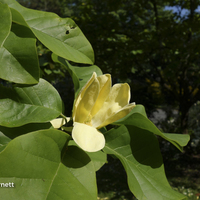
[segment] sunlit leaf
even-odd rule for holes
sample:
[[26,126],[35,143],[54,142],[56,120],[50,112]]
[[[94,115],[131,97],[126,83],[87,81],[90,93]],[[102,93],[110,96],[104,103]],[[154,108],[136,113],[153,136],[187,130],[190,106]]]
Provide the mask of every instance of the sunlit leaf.
[[104,150],[107,154],[115,155],[122,163],[126,171],[128,179],[128,183],[129,187],[132,192],[138,199],[142,200],[146,199],[151,200],[159,199],[172,200],[177,200],[186,199],[183,195],[178,193],[171,189],[165,175],[164,168],[158,142],[154,134],[150,133],[147,131],[131,126],[121,126],[117,129],[113,129],[105,133],[106,143]]
[[17,83],[32,84],[38,82],[39,78],[39,69],[37,56],[35,44],[36,40],[35,40],[34,36],[28,28],[22,26],[16,25],[16,24],[12,26],[12,30],[10,31],[11,28],[12,18],[9,7],[6,5],[0,3],[0,32],[1,30],[0,39],[0,78]]
[[140,108],[142,107],[140,106],[136,106],[129,115],[119,120],[114,123],[115,124],[127,125],[140,128],[142,130],[150,132],[148,133],[153,133],[160,136],[165,139],[172,143],[175,146],[181,151],[183,150],[183,146],[186,146],[190,138],[190,136],[185,134],[173,134],[163,133],[147,118],[144,114],[144,110]]
[[[93,50],[90,44],[74,21],[69,18],[61,18],[57,15],[53,13],[34,10],[26,8],[22,6],[14,0],[0,0],[0,2],[6,3],[9,7],[14,9],[16,11],[12,11],[13,15],[13,21],[23,25],[27,24],[38,39],[49,49],[56,54],[66,59],[79,63],[85,63],[92,64],[94,61],[94,55]],[[22,16],[24,19],[23,21]]]
[[[50,199],[59,199],[64,200],[68,199],[73,200],[81,199],[86,200],[92,200],[97,199],[96,183],[95,178],[95,171],[93,166],[90,161],[90,158],[81,150],[76,147],[69,147],[69,150],[65,148],[66,143],[70,138],[70,136],[63,132],[53,129],[49,130],[46,130],[29,133],[18,137],[11,141],[4,150],[0,154],[0,163],[1,167],[0,174],[0,182],[5,183],[10,182],[14,183],[14,187],[10,187],[8,193],[8,188],[1,187],[1,198],[6,200],[19,199],[39,200]],[[64,151],[63,156],[61,153],[63,149]]]
[[2,47],[4,42],[8,36],[10,31],[12,20],[12,19],[9,7],[5,4],[0,3],[0,47]]
[[59,116],[62,112],[62,101],[57,91],[51,84],[41,78],[40,81],[37,85],[31,86],[17,86],[12,89],[3,87],[0,87],[0,125],[8,127],[15,127],[24,125],[30,123],[38,123],[47,122]]
[[26,84],[33,84],[38,83],[39,79],[39,67],[38,58],[36,50],[36,40],[34,36],[30,30],[27,27],[19,25],[13,24],[11,31],[5,41],[3,45],[0,49],[0,78],[13,82],[17,83]]
[[[68,179],[68,185],[71,186],[70,191],[73,187],[73,193],[77,193],[72,196],[72,192],[68,191],[69,194],[63,199],[67,199],[67,196],[71,197],[68,199],[72,199],[76,200],[79,199],[90,200],[97,199],[97,191],[96,178],[95,169],[93,163],[87,153],[85,152],[81,149],[76,146],[72,145],[69,145],[65,155],[62,160],[63,164],[67,167],[71,175],[65,179]],[[65,190],[64,187],[63,190]]]
[[97,152],[87,152],[87,153],[89,156],[94,166],[96,171],[98,171],[107,161],[107,154],[105,152],[99,151]]

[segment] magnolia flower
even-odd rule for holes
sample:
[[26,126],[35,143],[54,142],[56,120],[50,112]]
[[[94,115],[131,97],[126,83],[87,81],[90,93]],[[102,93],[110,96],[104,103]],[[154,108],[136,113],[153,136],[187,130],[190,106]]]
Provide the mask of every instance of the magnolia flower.
[[99,129],[120,119],[124,117],[135,107],[135,103],[129,104],[130,98],[130,88],[127,83],[121,84],[116,84],[111,87],[111,76],[108,74],[102,75],[97,77],[95,71],[92,76],[83,88],[82,88],[74,102],[73,114],[72,117],[74,122],[72,132],[72,137],[77,144],[84,150],[90,152],[95,152],[101,150],[105,145],[105,140],[104,135],[97,129]]

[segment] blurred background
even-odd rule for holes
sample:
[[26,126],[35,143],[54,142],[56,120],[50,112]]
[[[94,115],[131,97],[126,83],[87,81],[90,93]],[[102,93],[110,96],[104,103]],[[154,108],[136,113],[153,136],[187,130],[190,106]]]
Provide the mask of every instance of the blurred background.
[[[167,132],[185,134],[190,134],[191,140],[182,153],[167,142],[158,137],[165,166],[167,178],[174,189],[186,195],[191,199],[199,199],[200,193],[200,0],[127,0],[17,0],[22,5],[29,8],[45,11],[53,12],[64,18],[69,17],[73,19],[81,29],[93,47],[95,55],[95,63],[103,72],[112,74],[113,84],[117,82],[128,82],[131,88],[131,101],[145,106],[148,116],[163,132]],[[135,199],[128,189],[126,181],[126,175],[119,161],[109,156],[108,162],[97,174],[99,195],[99,199]],[[51,52],[44,47],[41,43],[37,42],[38,52],[42,76],[57,88],[65,104],[66,110],[66,115],[70,117],[73,101],[73,85],[70,77],[67,71],[61,66],[52,62],[51,57]]]

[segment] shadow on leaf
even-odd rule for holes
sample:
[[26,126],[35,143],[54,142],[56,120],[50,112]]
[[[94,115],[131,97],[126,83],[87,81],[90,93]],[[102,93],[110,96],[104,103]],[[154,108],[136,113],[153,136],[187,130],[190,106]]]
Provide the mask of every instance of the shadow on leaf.
[[130,136],[130,145],[132,152],[133,156],[137,161],[143,165],[147,165],[152,167],[153,168],[159,168],[163,163],[158,141],[155,135],[145,130],[140,129],[136,127],[133,128],[132,126],[127,126]]
[[62,160],[63,164],[68,167],[71,168],[79,168],[83,167],[89,163],[91,161],[89,157],[84,151],[77,147],[72,145],[73,146],[68,146],[68,148]]

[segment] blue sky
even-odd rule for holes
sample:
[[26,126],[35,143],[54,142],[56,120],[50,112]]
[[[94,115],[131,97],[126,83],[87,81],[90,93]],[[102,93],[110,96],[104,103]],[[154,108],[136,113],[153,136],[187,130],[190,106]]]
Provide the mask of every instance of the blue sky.
[[[180,6],[179,8],[175,6],[171,7],[173,6],[166,6],[165,9],[168,10],[172,10],[175,14],[175,12],[179,12]],[[189,10],[187,9],[182,9],[181,12],[181,16],[185,16],[184,15],[189,13]],[[200,4],[197,9],[195,11],[199,13],[200,15]]]

